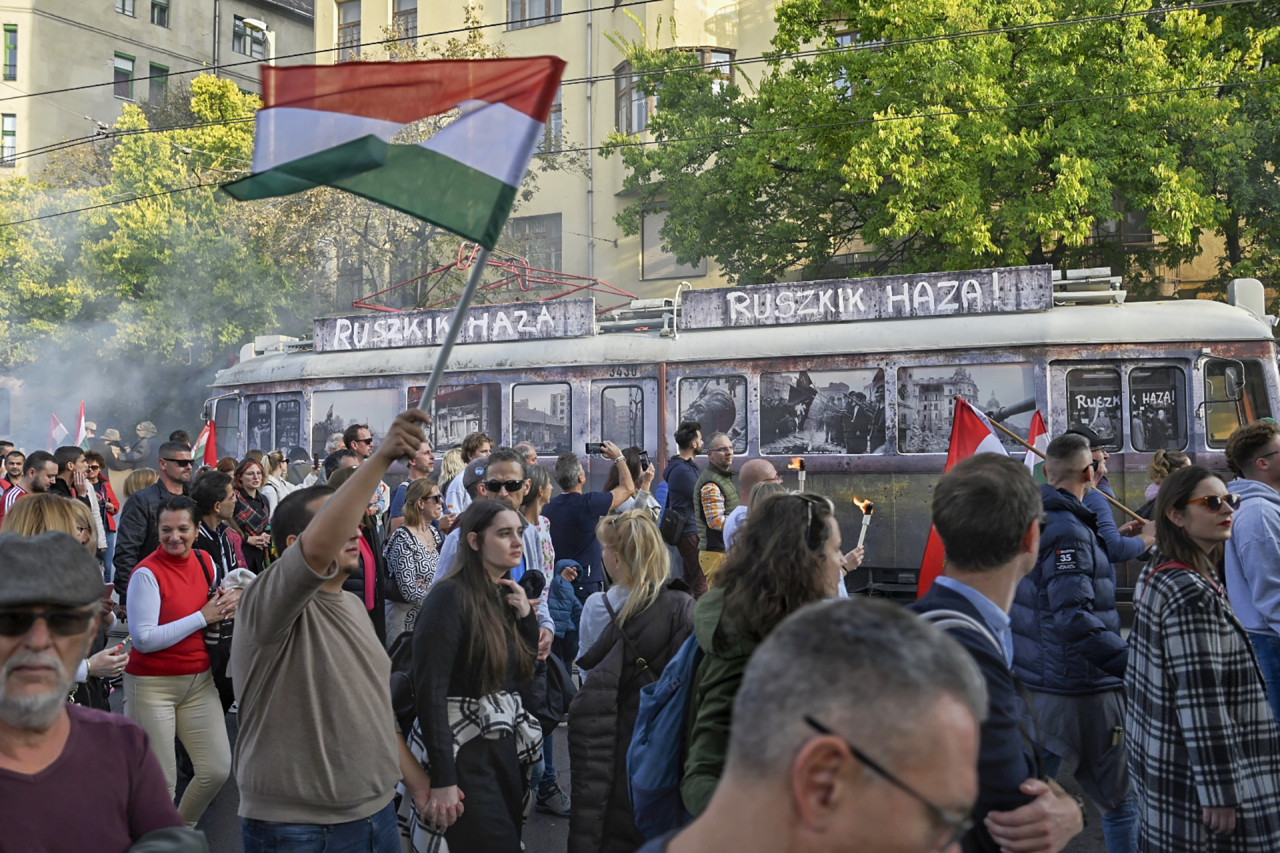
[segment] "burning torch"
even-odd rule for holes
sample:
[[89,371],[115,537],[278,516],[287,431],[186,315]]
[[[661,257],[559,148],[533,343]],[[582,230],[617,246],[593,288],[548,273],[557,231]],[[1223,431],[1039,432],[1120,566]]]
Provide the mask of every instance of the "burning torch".
[[793,457],[788,467],[789,470],[794,470],[798,472],[798,490],[802,492],[805,490],[805,461],[803,457]]
[[852,501],[863,513],[861,529],[856,547],[861,548],[864,543],[866,535],[874,509],[874,505],[872,501],[868,500],[861,500],[855,496]]

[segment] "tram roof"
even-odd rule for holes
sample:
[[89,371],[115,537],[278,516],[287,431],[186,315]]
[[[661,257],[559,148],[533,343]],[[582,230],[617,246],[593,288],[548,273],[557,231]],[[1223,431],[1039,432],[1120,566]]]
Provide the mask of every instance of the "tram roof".
[[[656,331],[611,333],[578,338],[457,345],[450,358],[449,372],[482,371],[618,364],[705,362],[812,355],[916,353],[1079,344],[1097,347],[1167,343],[1203,344],[1252,340],[1274,341],[1270,327],[1242,308],[1207,300],[1168,301],[1058,307],[1043,312],[861,321],[857,322],[685,331],[677,337],[663,336]],[[437,349],[430,347],[316,353],[308,351],[258,356],[219,372],[213,386],[222,387],[291,381],[429,374]]]

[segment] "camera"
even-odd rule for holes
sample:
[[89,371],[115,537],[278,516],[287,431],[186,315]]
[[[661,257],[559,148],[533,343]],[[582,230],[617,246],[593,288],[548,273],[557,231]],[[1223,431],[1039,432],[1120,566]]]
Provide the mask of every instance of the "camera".
[[588,455],[599,455],[603,454],[604,448],[604,442],[588,442],[585,446],[585,453]]

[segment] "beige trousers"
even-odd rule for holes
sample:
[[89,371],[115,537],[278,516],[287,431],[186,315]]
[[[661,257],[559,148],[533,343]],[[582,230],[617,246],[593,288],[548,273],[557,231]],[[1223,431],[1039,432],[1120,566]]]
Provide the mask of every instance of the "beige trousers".
[[126,714],[142,726],[149,736],[151,748],[159,760],[171,795],[175,792],[176,780],[175,735],[181,740],[191,758],[195,775],[185,790],[177,809],[187,826],[193,828],[228,777],[231,769],[231,753],[222,706],[210,670],[194,675],[172,676],[134,676],[126,674],[124,678]]

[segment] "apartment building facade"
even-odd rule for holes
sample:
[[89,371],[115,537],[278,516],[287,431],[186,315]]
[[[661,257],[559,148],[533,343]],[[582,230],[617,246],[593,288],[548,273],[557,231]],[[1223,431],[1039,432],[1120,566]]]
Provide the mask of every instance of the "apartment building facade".
[[110,130],[127,102],[164,99],[176,79],[189,79],[197,72],[215,72],[233,80],[245,91],[259,92],[259,65],[273,57],[314,50],[313,0],[0,0],[0,23],[3,27],[3,67],[0,76],[0,179],[15,175],[38,176],[51,150],[68,141],[87,140]]

